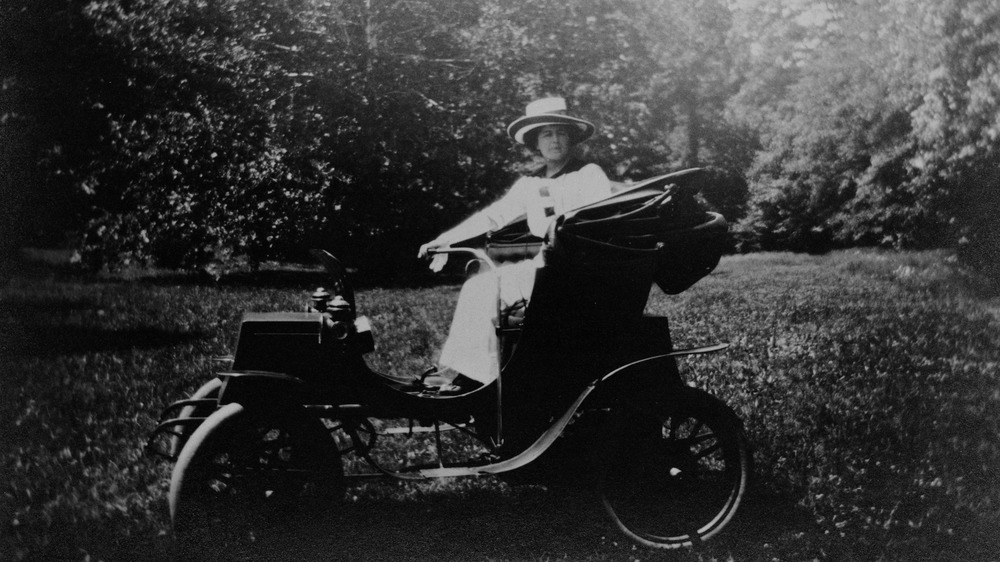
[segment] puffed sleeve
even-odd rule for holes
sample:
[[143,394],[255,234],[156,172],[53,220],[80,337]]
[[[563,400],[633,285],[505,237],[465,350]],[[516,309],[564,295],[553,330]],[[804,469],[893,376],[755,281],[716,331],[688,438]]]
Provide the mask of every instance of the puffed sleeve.
[[491,231],[507,225],[524,215],[534,198],[532,196],[538,189],[538,178],[523,177],[518,179],[503,197],[486,208],[482,211],[488,218],[492,226]]
[[537,178],[521,178],[513,185],[503,197],[474,214],[460,224],[439,236],[438,240],[448,244],[454,244],[474,238],[486,233],[503,227],[524,215],[530,200],[530,187]]

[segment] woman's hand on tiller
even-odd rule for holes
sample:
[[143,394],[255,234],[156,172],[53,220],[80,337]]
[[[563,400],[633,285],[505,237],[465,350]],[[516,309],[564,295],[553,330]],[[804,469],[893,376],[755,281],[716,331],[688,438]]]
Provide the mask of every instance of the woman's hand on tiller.
[[[448,254],[440,253],[433,255],[429,268],[436,273],[441,271],[444,267],[448,260]],[[446,246],[447,245],[436,240],[421,246],[418,252],[418,258],[424,258],[428,256],[432,250],[438,249]]]

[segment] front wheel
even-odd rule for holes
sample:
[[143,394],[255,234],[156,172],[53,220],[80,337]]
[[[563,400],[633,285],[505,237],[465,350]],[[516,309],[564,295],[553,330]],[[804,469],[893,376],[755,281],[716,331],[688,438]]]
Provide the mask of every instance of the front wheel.
[[261,529],[286,519],[297,509],[327,506],[343,497],[344,483],[339,453],[321,421],[304,416],[254,412],[237,403],[230,403],[217,410],[200,425],[182,449],[172,474],[169,496],[170,513],[176,536],[184,542],[211,542],[220,546],[233,541],[254,540]]
[[733,517],[747,489],[751,462],[748,442],[738,418],[723,402],[700,390],[688,387],[679,387],[668,397],[657,399],[640,397],[617,408],[603,433],[599,475],[602,501],[607,512],[618,528],[633,540],[648,547],[670,549],[696,544],[717,534]]
[[[194,426],[186,425],[179,425],[174,428],[174,433],[170,439],[170,456],[176,458],[195,430]],[[190,396],[188,400],[210,400],[218,398],[221,390],[222,380],[216,377],[206,382]],[[184,406],[177,415],[178,419],[207,418],[216,408],[216,404],[196,404]]]

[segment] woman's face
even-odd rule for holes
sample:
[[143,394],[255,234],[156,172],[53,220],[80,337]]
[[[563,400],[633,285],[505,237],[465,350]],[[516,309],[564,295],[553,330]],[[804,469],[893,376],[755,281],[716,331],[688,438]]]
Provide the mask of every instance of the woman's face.
[[537,143],[537,147],[542,156],[549,161],[560,162],[568,158],[572,149],[571,130],[570,125],[546,125],[541,128],[538,134]]

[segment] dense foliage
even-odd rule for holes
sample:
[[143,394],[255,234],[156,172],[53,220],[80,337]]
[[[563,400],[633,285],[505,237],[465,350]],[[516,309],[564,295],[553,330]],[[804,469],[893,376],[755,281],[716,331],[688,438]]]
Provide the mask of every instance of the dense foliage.
[[988,269],[1000,261],[997,229],[1000,126],[1000,7],[992,0],[571,0],[563,1],[513,0],[173,0],[12,0],[0,6],[0,123],[4,253],[22,244],[61,244],[69,234],[94,266],[142,263],[187,267],[216,262],[296,257],[307,246],[367,249],[348,259],[373,267],[407,262],[417,244],[503,192],[525,158],[504,136],[503,127],[533,97],[554,93],[570,98],[577,112],[598,121],[600,131],[585,150],[618,179],[639,178],[684,166],[709,166],[717,179],[705,197],[738,224],[739,248],[821,251],[836,246],[951,247],[970,263]]
[[991,1],[912,2],[907,0],[812,3],[753,0],[742,3],[761,19],[748,19],[739,35],[750,41],[747,80],[731,105],[735,115],[758,131],[761,145],[747,174],[754,187],[750,212],[741,225],[747,248],[822,250],[834,245],[874,244],[897,247],[961,246],[963,254],[982,265],[997,256],[997,232],[989,219],[1000,210],[997,184],[1000,141],[1000,33],[1000,6]]
[[[728,351],[682,360],[687,380],[725,399],[744,420],[756,454],[757,485],[725,532],[696,550],[673,553],[635,552],[605,517],[596,498],[587,493],[573,503],[564,493],[539,487],[512,489],[485,477],[408,486],[352,483],[349,500],[314,520],[289,525],[281,531],[286,541],[251,553],[229,552],[224,560],[271,559],[336,560],[714,560],[928,560],[995,561],[1000,520],[1000,394],[996,389],[1000,344],[996,304],[971,296],[945,254],[841,251],[822,256],[765,253],[724,258],[716,272],[676,298],[652,291],[649,312],[670,317],[675,344],[680,348],[730,341]],[[0,290],[0,427],[0,560],[178,560],[172,554],[166,500],[170,465],[142,455],[142,446],[162,407],[194,390],[219,367],[211,358],[232,352],[242,311],[299,310],[324,277],[319,271],[263,271],[251,278],[228,276],[217,286],[174,274],[123,281],[55,275],[50,270],[18,275]],[[375,368],[399,374],[422,373],[443,341],[458,293],[458,285],[410,289],[362,288],[358,310],[371,319],[378,350],[366,357]],[[435,446],[430,435],[425,442],[404,444],[397,453],[412,460]]]

